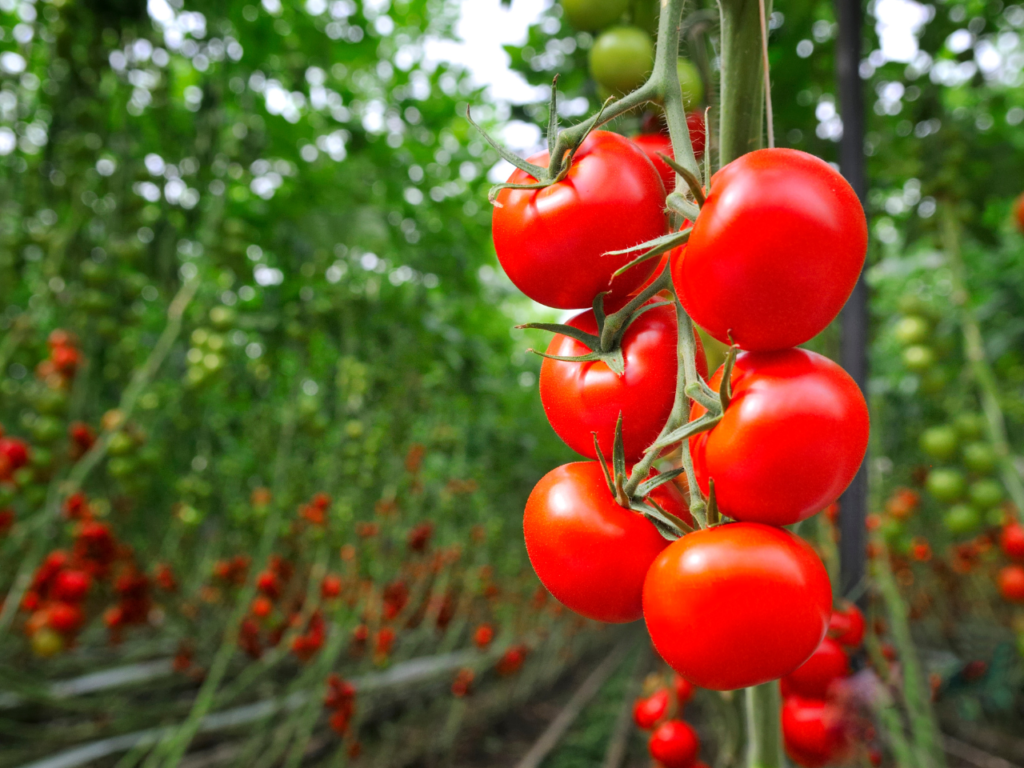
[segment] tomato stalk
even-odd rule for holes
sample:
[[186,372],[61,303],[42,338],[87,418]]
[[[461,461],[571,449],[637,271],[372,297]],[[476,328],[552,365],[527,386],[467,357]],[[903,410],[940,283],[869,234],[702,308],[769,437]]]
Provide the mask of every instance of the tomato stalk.
[[772,681],[746,689],[747,749],[747,768],[779,768],[783,765],[782,750],[782,737],[780,724],[781,708],[781,699],[778,681]]
[[[760,6],[758,0],[719,0],[721,37],[721,87],[719,116],[720,166],[724,166],[741,155],[760,148],[762,144],[764,97],[764,67],[762,53]],[[765,2],[765,14],[771,14],[771,2]]]

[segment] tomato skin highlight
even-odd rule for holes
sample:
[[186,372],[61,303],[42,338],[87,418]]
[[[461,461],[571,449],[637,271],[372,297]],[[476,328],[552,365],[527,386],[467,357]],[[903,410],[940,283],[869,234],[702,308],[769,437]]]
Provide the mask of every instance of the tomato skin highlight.
[[673,262],[673,278],[681,301],[694,321],[723,343],[733,341],[746,350],[775,350],[797,346],[818,334],[835,318],[852,291],[863,266],[867,247],[867,224],[861,205],[850,185],[827,163],[809,154],[789,149],[765,149],[747,153],[713,175],[707,199],[693,228],[684,257]]
[[792,672],[812,654],[825,635],[831,612],[831,587],[823,564],[807,543],[783,529],[755,523],[733,523],[693,532],[672,543],[654,560],[645,580],[643,598],[645,619],[653,643],[664,660],[682,676],[697,686],[714,690],[731,690],[764,683]]
[[[513,283],[527,296],[547,306],[564,309],[589,309],[597,293],[612,290],[609,299],[623,298],[646,280],[655,266],[652,259],[612,280],[612,274],[639,255],[635,252],[613,256],[603,256],[607,252],[634,246],[665,234],[664,190],[657,171],[641,150],[626,137],[604,131],[595,131],[583,142],[565,179],[543,189],[503,189],[498,193],[492,219],[492,233],[498,259]],[[509,178],[509,183],[528,184],[537,181],[518,168]],[[547,152],[529,158],[532,163],[547,166]]]
[[[654,442],[671,412],[675,394],[677,371],[676,350],[677,332],[674,308],[669,305],[647,310],[630,325],[621,340],[625,369],[622,377],[616,374],[602,361],[570,362],[545,358],[541,366],[539,385],[541,400],[552,428],[570,448],[588,458],[597,459],[592,432],[596,432],[602,452],[609,461],[612,456],[616,422],[621,412],[623,420],[623,442],[627,463],[633,463],[642,457],[644,449]],[[586,354],[591,350],[571,337],[556,334],[547,348],[547,354],[565,357]],[[597,333],[597,323],[592,311],[587,311],[569,320],[567,324],[589,333]],[[697,335],[697,364],[702,376],[707,376],[707,364]]]
[[793,696],[784,700],[782,712],[782,728],[785,751],[796,764],[805,768],[821,768],[843,762],[850,752],[851,745],[841,723],[831,721],[829,710],[825,702]]
[[838,642],[826,636],[807,661],[795,670],[781,679],[781,689],[784,696],[797,695],[807,698],[825,700],[830,687],[837,680],[846,678],[850,673],[849,658]]
[[[868,409],[858,386],[840,366],[823,356],[800,348],[782,351],[738,354],[732,376],[732,399],[721,421],[711,430],[695,436],[689,441],[697,480],[705,495],[709,490],[709,478],[714,478],[718,504],[723,514],[742,521],[784,525],[806,519],[834,502],[853,479],[866,453],[869,431]],[[719,388],[723,371],[721,367],[708,382],[713,389]],[[703,415],[706,409],[695,403],[691,409],[691,421]]]
[[619,506],[609,490],[600,464],[596,462],[578,462],[560,466],[543,477],[534,488],[527,502],[524,518],[524,530],[527,552],[538,578],[556,599],[575,612],[592,619],[613,623],[631,622],[641,618],[644,578],[651,563],[668,544],[651,522],[640,514]]

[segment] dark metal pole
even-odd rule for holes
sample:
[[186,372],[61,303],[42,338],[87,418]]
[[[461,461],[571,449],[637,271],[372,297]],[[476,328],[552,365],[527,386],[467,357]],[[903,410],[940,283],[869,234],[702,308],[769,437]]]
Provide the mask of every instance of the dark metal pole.
[[[866,201],[867,179],[864,146],[865,118],[863,85],[859,73],[863,16],[861,0],[835,0],[839,28],[836,51],[836,65],[840,112],[843,122],[843,133],[840,146],[840,169],[864,205]],[[847,596],[856,590],[864,578],[866,554],[867,470],[866,460],[840,500],[840,531],[841,593]],[[869,318],[867,288],[862,274],[841,315],[841,363],[867,396],[867,352]]]

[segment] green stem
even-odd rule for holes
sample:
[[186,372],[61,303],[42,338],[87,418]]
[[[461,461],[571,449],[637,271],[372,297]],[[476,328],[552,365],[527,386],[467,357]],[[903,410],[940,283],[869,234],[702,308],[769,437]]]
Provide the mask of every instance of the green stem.
[[[764,78],[759,1],[755,0],[719,0],[721,19],[721,86],[719,119],[720,125],[720,167],[741,156],[762,146],[764,95]],[[765,14],[771,14],[771,3],[766,1]]]
[[891,633],[899,658],[903,681],[903,699],[908,711],[912,741],[918,765],[922,768],[943,768],[946,764],[941,746],[939,730],[931,704],[931,699],[923,669],[917,655],[910,629],[907,607],[902,598],[889,564],[889,552],[884,550],[874,559],[875,569],[874,576],[888,613]]
[[976,316],[969,302],[960,242],[960,228],[955,209],[952,205],[943,204],[944,248],[952,275],[953,287],[952,302],[958,307],[964,343],[964,349],[970,370],[977,384],[982,407],[988,426],[988,436],[999,459],[1000,476],[1018,512],[1024,512],[1024,485],[1019,471],[1014,462],[1007,436],[1004,416],[1000,403],[999,387],[993,370],[985,352],[982,334]]
[[784,764],[780,723],[781,709],[781,699],[778,682],[774,681],[746,689],[747,753],[747,768],[782,768]]

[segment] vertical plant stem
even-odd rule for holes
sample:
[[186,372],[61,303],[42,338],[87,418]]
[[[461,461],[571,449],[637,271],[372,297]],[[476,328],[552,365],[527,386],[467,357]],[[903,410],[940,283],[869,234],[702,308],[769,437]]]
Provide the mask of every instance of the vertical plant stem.
[[[721,28],[721,45],[720,144],[720,167],[742,155],[761,147],[764,102],[762,46],[760,22],[760,5],[758,0],[720,0]],[[771,3],[765,1],[765,14],[771,14]]]
[[943,246],[952,275],[953,287],[952,301],[958,308],[964,344],[964,350],[970,371],[977,385],[982,408],[986,418],[989,439],[999,458],[1000,476],[1019,514],[1024,511],[1024,484],[1019,470],[1013,460],[1013,455],[1008,442],[1004,416],[1000,403],[998,383],[987,357],[979,324],[969,301],[960,241],[960,227],[954,205],[943,204]]
[[909,627],[907,607],[899,593],[898,587],[889,565],[888,552],[884,550],[874,559],[875,571],[875,581],[881,593],[889,618],[890,627],[900,662],[903,678],[903,695],[909,717],[912,741],[916,755],[916,764],[921,768],[944,768],[945,760],[936,719],[931,706],[930,695],[922,667],[918,658]]
[[782,738],[780,726],[781,706],[781,699],[778,682],[774,681],[746,689],[747,753],[747,768],[782,768],[784,764],[782,748]]

